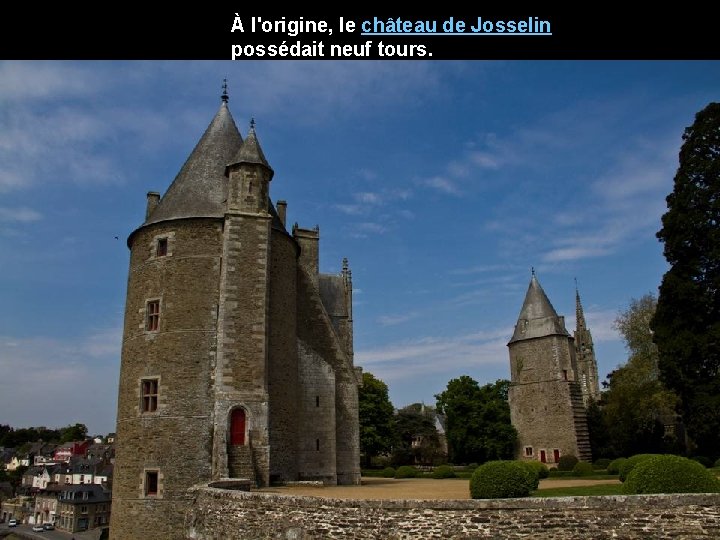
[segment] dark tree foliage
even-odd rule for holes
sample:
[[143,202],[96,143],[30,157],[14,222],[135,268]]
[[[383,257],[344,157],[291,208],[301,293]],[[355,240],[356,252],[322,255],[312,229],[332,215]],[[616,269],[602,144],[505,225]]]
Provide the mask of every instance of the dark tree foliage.
[[389,452],[392,447],[395,438],[394,425],[394,408],[388,397],[388,387],[384,382],[376,378],[370,372],[363,372],[363,383],[359,390],[360,445],[363,456],[365,466],[369,466],[372,458],[382,453]]
[[0,425],[0,447],[14,448],[19,449],[30,444],[41,440],[47,443],[61,443],[84,440],[87,435],[87,428],[84,424],[76,423],[76,424],[57,429],[49,429],[44,427],[14,428],[7,425]]
[[490,460],[507,459],[513,458],[517,434],[510,420],[510,411],[507,399],[509,381],[501,380],[480,387],[478,383],[468,375],[449,381],[446,390],[436,396],[438,411],[446,417],[446,433],[451,463],[483,463]]
[[392,461],[394,465],[405,465],[409,464],[430,465],[436,464],[442,459],[442,450],[439,436],[435,423],[435,413],[433,409],[422,404],[416,403],[399,410],[395,417],[395,426],[397,438],[396,445],[393,449]]
[[720,103],[712,103],[696,115],[694,124],[685,129],[673,191],[667,198],[668,209],[662,219],[662,228],[656,235],[664,245],[664,255],[670,265],[662,280],[656,313],[651,325],[659,352],[659,367],[661,380],[680,397],[680,409],[690,437],[700,454],[717,457],[720,451]]

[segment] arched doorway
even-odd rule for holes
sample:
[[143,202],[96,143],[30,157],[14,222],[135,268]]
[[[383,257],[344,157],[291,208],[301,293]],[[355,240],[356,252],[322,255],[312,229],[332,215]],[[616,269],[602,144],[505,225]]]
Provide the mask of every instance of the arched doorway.
[[242,408],[232,409],[230,423],[230,446],[244,446],[246,443],[246,411]]

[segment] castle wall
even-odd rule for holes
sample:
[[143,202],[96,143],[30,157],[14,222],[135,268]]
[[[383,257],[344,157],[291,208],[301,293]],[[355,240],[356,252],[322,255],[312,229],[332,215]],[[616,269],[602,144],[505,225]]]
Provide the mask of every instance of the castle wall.
[[515,539],[539,538],[555,540],[638,540],[650,538],[715,538],[720,536],[720,494],[693,494],[509,499],[503,500],[348,500],[233,491],[209,488],[193,488],[193,506],[184,521],[187,538],[202,540],[225,538],[262,539],[266,538],[287,539],[313,538],[344,539],[468,538]]
[[335,376],[336,464],[338,484],[360,484],[359,454],[359,413],[357,388],[358,384],[354,368],[334,330],[332,323],[323,306],[316,280],[312,279],[306,268],[301,265],[298,269],[298,291],[300,300],[298,304],[298,338],[332,366]]
[[300,434],[297,454],[298,458],[299,480],[307,480],[322,481],[326,484],[336,484],[336,414],[335,375],[332,367],[306,344],[298,339],[298,345],[300,394],[299,407]]
[[270,440],[270,475],[271,481],[297,480],[297,451],[298,437],[300,421],[298,417],[299,402],[298,359],[296,342],[297,326],[296,322],[297,312],[296,306],[297,296],[296,276],[297,258],[297,248],[293,240],[285,233],[273,230],[271,234],[269,331],[268,390],[270,402],[269,434]]
[[[518,433],[516,458],[539,460],[541,450],[545,451],[547,462],[554,463],[554,450],[559,450],[560,456],[570,454],[583,458],[578,447],[571,389],[571,384],[574,377],[574,358],[571,341],[567,336],[553,335],[546,337],[517,341],[510,344],[511,382],[509,397],[512,424]],[[532,455],[526,455],[525,447],[532,447]]]
[[[112,530],[123,531],[112,538],[182,537],[173,525],[183,512],[187,488],[202,479],[210,479],[212,428],[211,368],[215,352],[215,332],[220,265],[221,225],[218,220],[195,219],[162,223],[141,229],[132,236],[119,391],[117,433],[117,465],[114,472]],[[144,378],[158,381],[157,409],[148,413],[141,410],[141,382]],[[146,303],[153,298],[160,301],[159,329],[155,332],[146,330]],[[145,496],[144,486],[146,470],[158,471],[158,495]],[[168,238],[167,256],[156,256],[158,238]]]

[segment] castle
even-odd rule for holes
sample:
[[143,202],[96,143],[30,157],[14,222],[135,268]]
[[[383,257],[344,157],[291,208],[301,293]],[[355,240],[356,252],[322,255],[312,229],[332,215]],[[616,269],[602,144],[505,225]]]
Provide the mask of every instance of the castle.
[[591,333],[587,327],[579,295],[576,288],[576,330],[572,338],[566,329],[563,317],[558,315],[539,283],[534,271],[509,346],[511,381],[508,397],[511,411],[511,421],[518,433],[517,459],[536,460],[549,464],[557,463],[562,455],[573,455],[582,461],[590,462],[592,458],[587,424],[586,407],[590,402],[599,398],[599,383]]
[[154,192],[148,193],[145,221],[127,238],[130,256],[119,389],[116,456],[111,537],[117,539],[184,538],[183,525],[190,500],[187,490],[194,485],[227,478],[244,478],[257,487],[277,482],[312,480],[330,484],[358,484],[360,480],[359,455],[358,390],[361,371],[353,365],[352,278],[346,259],[338,276],[319,273],[319,228],[286,227],[286,202],[271,203],[269,191],[274,172],[262,151],[253,122],[243,141],[230,112],[225,88],[219,110],[163,197]]

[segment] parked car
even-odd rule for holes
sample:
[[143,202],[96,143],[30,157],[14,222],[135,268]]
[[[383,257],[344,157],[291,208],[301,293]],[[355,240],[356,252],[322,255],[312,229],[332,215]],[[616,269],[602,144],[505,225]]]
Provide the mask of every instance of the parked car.
[[33,526],[32,529],[34,532],[43,532],[44,530],[44,529],[43,525],[39,524],[37,524]]
[[55,528],[53,523],[44,523],[43,526],[44,530],[54,530]]
[[8,527],[16,527],[17,525],[17,520],[15,519],[10,519],[8,523]]

